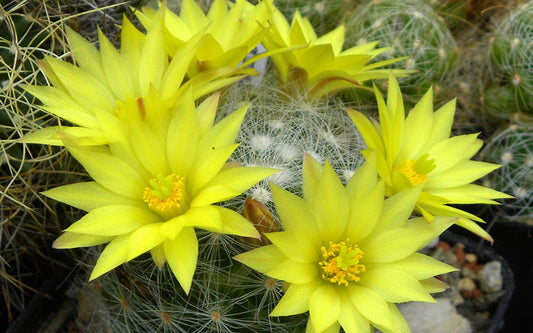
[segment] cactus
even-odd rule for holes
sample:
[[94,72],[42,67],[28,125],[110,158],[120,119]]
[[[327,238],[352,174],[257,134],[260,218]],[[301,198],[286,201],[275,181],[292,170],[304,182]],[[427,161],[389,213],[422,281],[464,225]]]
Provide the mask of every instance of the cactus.
[[511,10],[500,22],[495,23],[494,32],[490,38],[490,54],[494,77],[492,86],[486,90],[485,97],[489,96],[493,90],[499,88],[504,90],[507,96],[512,94],[513,104],[511,108],[494,108],[490,101],[485,106],[485,110],[491,114],[508,118],[516,118],[531,121],[533,116],[533,62],[533,50],[531,46],[533,42],[533,0]]
[[504,209],[500,211],[500,214],[496,215],[495,220],[523,222],[529,224],[533,224],[533,174],[531,171],[533,168],[533,129],[529,126],[521,126],[514,124],[497,134],[489,140],[481,155],[482,160],[499,163],[503,166],[494,172],[485,180],[487,184],[514,196],[514,199],[507,200]]
[[344,0],[320,0],[316,1],[298,0],[275,0],[274,3],[279,10],[288,18],[292,18],[297,9],[303,17],[307,17],[310,21],[318,35],[322,35],[332,30],[338,26],[346,12],[346,9],[350,6],[350,1]]
[[400,2],[388,0],[384,1],[372,1],[356,9],[346,20],[346,28],[350,39],[345,42],[350,46],[372,41],[380,41],[380,46],[384,47],[391,46],[392,49],[383,53],[386,58],[401,57],[409,57],[404,61],[392,65],[393,68],[399,68],[417,71],[407,77],[399,80],[406,93],[416,99],[434,83],[447,84],[446,78],[454,71],[458,50],[452,35],[440,16],[424,1],[404,1]]

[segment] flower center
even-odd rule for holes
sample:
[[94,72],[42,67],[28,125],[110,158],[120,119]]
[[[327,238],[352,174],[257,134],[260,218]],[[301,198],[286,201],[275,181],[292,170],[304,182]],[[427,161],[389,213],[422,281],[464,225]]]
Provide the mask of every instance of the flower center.
[[359,263],[364,253],[359,249],[357,244],[353,245],[348,245],[346,244],[350,240],[348,239],[344,242],[337,243],[329,242],[327,249],[325,246],[321,247],[322,255],[323,260],[318,263],[322,270],[322,278],[336,284],[347,286],[349,282],[354,281],[356,282],[360,280],[358,273],[366,271],[365,266]]
[[164,177],[160,174],[157,177],[149,181],[151,187],[146,187],[143,195],[143,199],[151,209],[155,211],[164,217],[169,218],[182,214],[187,208],[187,201],[184,176],[182,177],[172,174]]
[[429,154],[423,154],[420,158],[416,160],[412,159],[407,160],[399,165],[399,171],[408,179],[412,186],[416,186],[423,183],[427,181],[427,174],[432,171],[435,167],[434,159],[428,159]]

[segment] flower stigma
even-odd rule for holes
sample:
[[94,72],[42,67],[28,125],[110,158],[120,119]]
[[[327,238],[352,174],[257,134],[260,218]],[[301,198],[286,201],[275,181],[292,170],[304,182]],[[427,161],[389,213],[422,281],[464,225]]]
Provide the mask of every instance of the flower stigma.
[[187,208],[187,199],[185,185],[185,178],[172,174],[165,177],[158,173],[157,177],[150,180],[150,187],[146,187],[143,195],[143,199],[151,209],[155,211],[164,217],[168,218],[177,216],[183,213]]
[[325,246],[321,247],[322,255],[323,260],[318,263],[322,270],[322,278],[329,281],[329,282],[347,286],[350,282],[354,281],[356,282],[360,280],[360,278],[357,274],[366,271],[365,265],[358,264],[364,253],[359,248],[357,244],[353,245],[349,245],[345,244],[350,241],[348,240],[337,243],[329,242],[329,246],[326,248]]
[[427,174],[432,171],[435,167],[434,159],[428,159],[429,154],[423,154],[420,158],[416,160],[412,159],[407,160],[399,165],[399,171],[408,179],[412,186],[416,186],[423,183],[427,181]]

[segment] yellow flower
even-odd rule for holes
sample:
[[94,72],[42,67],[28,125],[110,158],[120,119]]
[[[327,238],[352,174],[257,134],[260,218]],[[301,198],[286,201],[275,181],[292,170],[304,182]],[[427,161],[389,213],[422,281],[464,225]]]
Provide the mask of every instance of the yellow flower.
[[341,326],[345,332],[371,332],[371,324],[384,332],[410,332],[407,323],[393,303],[412,301],[435,302],[429,293],[443,290],[445,285],[433,277],[456,269],[416,251],[426,245],[454,222],[454,218],[436,217],[434,223],[428,225],[422,217],[409,220],[421,187],[411,188],[384,200],[385,183],[377,177],[375,156],[371,155],[345,188],[328,162],[322,167],[307,155],[304,160],[304,199],[300,198],[272,184],[272,194],[284,231],[265,234],[272,244],[236,256],[237,260],[273,278],[286,281],[289,285],[286,292],[272,312],[271,316],[287,316],[310,311],[307,332],[338,332]]
[[181,44],[170,57],[166,54],[163,33],[163,10],[156,12],[152,23],[144,34],[137,30],[125,16],[121,31],[121,45],[118,51],[99,30],[99,50],[93,45],[71,29],[67,27],[66,31],[75,65],[47,55],[41,63],[41,68],[53,86],[26,86],[25,89],[43,102],[43,109],[77,126],[48,127],[24,137],[23,142],[62,145],[62,138],[56,134],[57,129],[84,139],[79,144],[107,144],[107,138],[101,133],[101,118],[114,114],[121,103],[133,98],[146,96],[151,88],[158,91],[166,107],[172,108],[182,92],[190,86],[194,87],[193,93],[195,98],[205,95],[237,80],[244,75],[254,71],[231,69],[206,73],[192,77],[187,77],[186,72],[197,50],[205,36],[205,30],[200,30],[185,43]]
[[[168,9],[165,10],[165,44],[169,54],[173,54],[199,32],[208,28],[206,35],[195,52],[194,59],[189,69],[189,76],[205,70],[226,67],[236,67],[260,42],[264,37],[267,21],[270,15],[269,5],[271,0],[263,1],[254,6],[245,0],[237,0],[231,4],[225,0],[216,0],[212,3],[208,13],[204,13],[198,4],[193,0],[185,0],[181,2],[180,16]],[[157,13],[149,7],[144,7],[142,11],[135,12],[137,16],[144,26],[150,26]]]
[[102,122],[105,135],[109,138],[109,146],[82,146],[77,143],[77,139],[66,133],[60,132],[69,151],[83,166],[94,181],[63,186],[43,192],[49,197],[89,212],[85,216],[67,228],[54,244],[54,248],[73,248],[108,243],[100,256],[91,274],[91,280],[132,259],[149,250],[156,265],[161,266],[167,262],[184,290],[189,292],[198,254],[198,246],[194,227],[221,233],[260,238],[254,226],[235,211],[212,204],[235,197],[259,181],[276,172],[272,169],[257,167],[245,167],[226,165],[227,160],[238,145],[234,141],[246,112],[247,106],[240,108],[213,126],[218,99],[218,95],[211,96],[196,108],[190,88],[180,99],[178,105],[171,109],[166,108],[160,96],[152,89],[145,98],[128,99],[119,105],[116,117],[109,117]]
[[[263,42],[267,50],[272,52],[281,49],[292,49],[288,51],[272,54],[272,59],[287,89],[297,89],[307,93],[314,98],[319,98],[346,88],[359,86],[365,81],[387,77],[390,70],[376,68],[402,60],[398,58],[366,64],[371,60],[389,48],[374,49],[378,42],[367,43],[342,51],[345,34],[344,26],[342,25],[330,32],[318,38],[309,20],[303,17],[296,11],[291,25],[278,9],[272,6],[271,26]],[[410,72],[402,70],[394,70],[395,74],[401,76]]]
[[491,236],[473,221],[484,222],[479,217],[446,204],[498,204],[491,199],[511,197],[503,193],[471,183],[499,167],[499,165],[469,160],[481,148],[482,143],[477,134],[462,135],[450,137],[455,111],[455,100],[450,101],[433,113],[433,93],[431,87],[405,118],[402,95],[396,79],[390,74],[387,103],[375,86],[375,92],[378,104],[380,124],[373,124],[360,112],[348,110],[350,116],[360,132],[367,146],[362,154],[367,156],[374,150],[377,155],[377,166],[379,175],[386,180],[386,195],[390,196],[403,190],[420,185],[423,189],[417,201],[416,211],[421,214],[429,221],[433,220],[433,215],[460,217],[457,224],[492,242]]

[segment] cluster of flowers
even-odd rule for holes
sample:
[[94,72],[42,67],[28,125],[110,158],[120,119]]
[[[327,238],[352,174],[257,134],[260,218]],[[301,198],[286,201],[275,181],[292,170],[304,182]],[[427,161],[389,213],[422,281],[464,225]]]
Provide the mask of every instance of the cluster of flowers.
[[[312,101],[368,80],[390,77],[387,102],[376,88],[379,124],[352,110],[347,111],[366,142],[365,161],[345,187],[327,160],[322,166],[308,154],[303,159],[303,199],[272,184],[271,192],[283,230],[265,234],[271,244],[238,255],[234,259],[273,278],[286,281],[288,288],[271,315],[286,316],[310,311],[307,332],[370,332],[372,325],[384,332],[406,332],[410,329],[394,303],[410,301],[434,301],[429,293],[444,290],[445,285],[434,277],[455,269],[417,252],[455,222],[489,240],[490,236],[474,222],[481,219],[447,204],[495,203],[492,199],[508,197],[502,193],[470,183],[499,166],[470,160],[482,145],[476,134],[450,137],[455,109],[453,100],[433,113],[431,88],[405,118],[402,96],[395,76],[408,75],[407,71],[379,69],[392,61],[368,62],[386,49],[375,49],[376,43],[368,43],[343,51],[344,31],[342,26],[319,38],[308,21],[297,13],[290,24],[269,0],[253,5],[244,0],[231,3],[215,0],[206,15],[193,0],[183,0],[179,16],[162,6],[158,10],[147,8],[135,13],[147,32],[141,32],[124,16],[119,50],[100,32],[98,49],[74,31],[66,28],[74,64],[47,56],[40,65],[52,86],[26,86],[26,90],[41,100],[43,109],[73,125],[44,128],[23,138],[23,142],[64,146],[81,164],[94,181],[66,185],[46,191],[44,195],[88,212],[55,240],[54,248],[74,248],[106,244],[92,272],[91,280],[148,251],[158,267],[167,263],[185,292],[189,293],[197,263],[198,243],[194,228],[247,237],[261,238],[255,226],[237,212],[216,204],[241,194],[278,170],[262,167],[247,167],[229,159],[238,145],[234,142],[246,113],[246,105],[214,124],[220,89],[257,72],[247,66],[259,58],[270,57],[277,70],[281,84],[290,93],[304,94]],[[243,60],[260,42],[267,51],[250,59]]]

